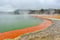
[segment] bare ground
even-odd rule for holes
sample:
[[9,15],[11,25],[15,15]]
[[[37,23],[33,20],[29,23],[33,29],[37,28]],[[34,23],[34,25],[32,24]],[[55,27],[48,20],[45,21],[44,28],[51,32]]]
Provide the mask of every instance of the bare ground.
[[28,34],[25,35],[20,38],[20,37],[14,40],[60,40],[60,20],[53,20],[54,24],[53,22],[53,25],[52,25],[46,29],[41,31],[36,32]]

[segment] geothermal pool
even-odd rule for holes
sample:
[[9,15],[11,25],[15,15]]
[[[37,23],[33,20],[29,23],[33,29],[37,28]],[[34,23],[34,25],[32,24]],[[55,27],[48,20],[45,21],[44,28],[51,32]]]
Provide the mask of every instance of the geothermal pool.
[[43,22],[43,20],[38,18],[33,17],[30,15],[0,15],[0,33],[4,32],[8,32],[9,31],[22,29],[34,26],[38,25]]

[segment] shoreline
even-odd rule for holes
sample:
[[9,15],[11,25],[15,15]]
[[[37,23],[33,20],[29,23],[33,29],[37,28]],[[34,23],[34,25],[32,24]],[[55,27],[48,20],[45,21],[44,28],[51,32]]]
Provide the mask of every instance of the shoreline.
[[[23,35],[23,34],[26,34],[26,33],[31,33],[31,32],[38,31],[38,30],[42,30],[52,25],[52,21],[49,20],[48,19],[44,19],[46,21],[41,24],[37,26],[35,26],[30,28],[22,29],[22,30],[10,31],[10,32],[5,32],[5,33],[3,33],[0,35],[0,40],[3,40],[3,39],[13,39],[13,38],[16,38],[17,36]],[[37,17],[38,18],[38,17]],[[42,19],[43,19],[43,18]]]

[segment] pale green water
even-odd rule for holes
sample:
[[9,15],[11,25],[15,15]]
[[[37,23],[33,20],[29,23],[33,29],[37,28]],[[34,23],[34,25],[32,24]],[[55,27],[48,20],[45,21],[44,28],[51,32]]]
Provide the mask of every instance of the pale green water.
[[26,16],[16,15],[0,15],[0,32],[5,32],[14,30],[28,28],[26,27],[31,27],[39,24],[43,22],[43,20],[30,16]]

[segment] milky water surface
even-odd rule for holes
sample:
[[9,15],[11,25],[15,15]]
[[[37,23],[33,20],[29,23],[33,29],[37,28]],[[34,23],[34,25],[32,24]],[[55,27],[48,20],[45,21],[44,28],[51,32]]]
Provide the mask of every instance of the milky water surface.
[[0,15],[0,32],[5,32],[15,30],[19,29],[23,29],[29,27],[35,26],[41,23],[42,21],[43,20],[30,16],[32,15]]

